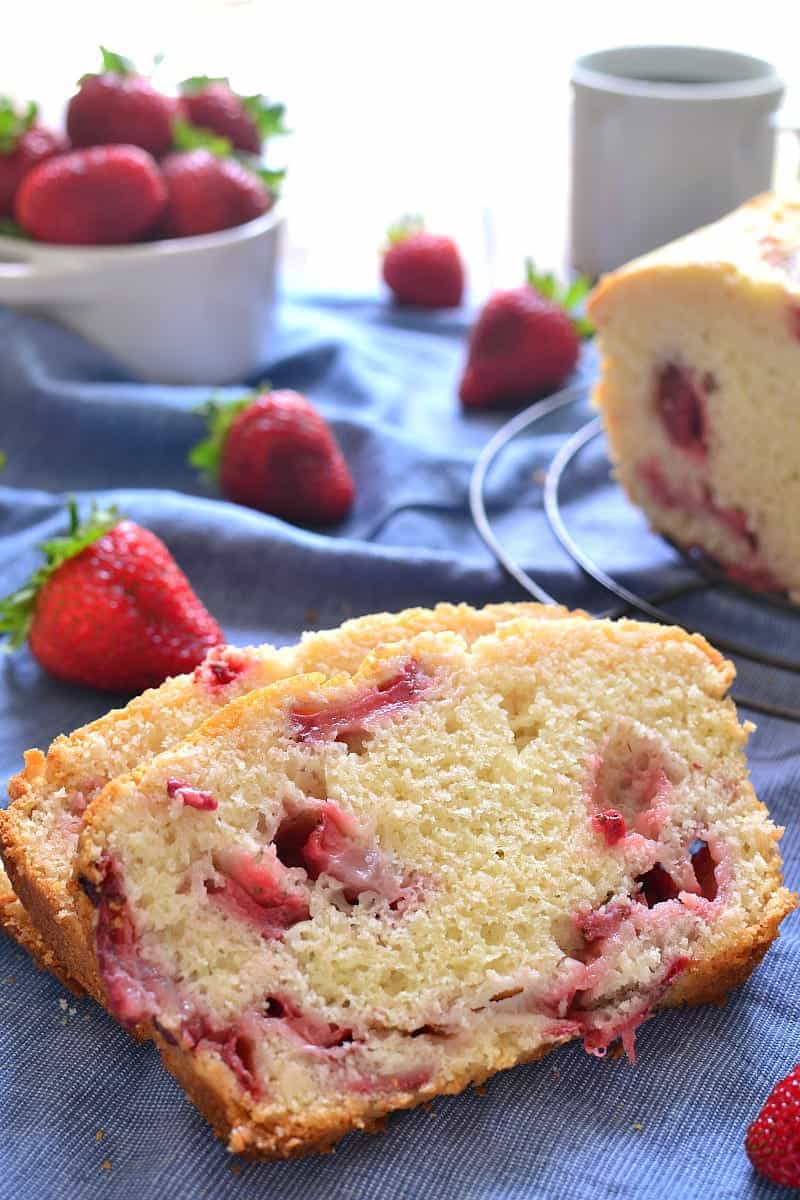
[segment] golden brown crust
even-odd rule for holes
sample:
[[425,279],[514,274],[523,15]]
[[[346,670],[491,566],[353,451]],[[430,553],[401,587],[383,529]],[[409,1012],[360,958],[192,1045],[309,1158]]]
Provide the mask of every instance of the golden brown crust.
[[38,968],[52,974],[69,990],[79,996],[85,994],[79,983],[68,974],[49,946],[41,938],[16,894],[9,891],[0,895],[0,928],[26,950]]
[[167,1044],[156,1034],[162,1061],[231,1152],[250,1160],[275,1161],[329,1151],[336,1141],[350,1131],[375,1132],[382,1130],[384,1120],[390,1113],[416,1107],[439,1096],[459,1094],[472,1084],[479,1087],[500,1070],[541,1059],[566,1039],[560,1039],[545,1043],[524,1054],[506,1055],[503,1063],[488,1070],[471,1071],[407,1092],[395,1093],[367,1100],[357,1097],[342,1097],[336,1111],[322,1118],[317,1114],[290,1115],[279,1126],[265,1127],[253,1122],[253,1103],[233,1083],[221,1061],[212,1054],[188,1054]]

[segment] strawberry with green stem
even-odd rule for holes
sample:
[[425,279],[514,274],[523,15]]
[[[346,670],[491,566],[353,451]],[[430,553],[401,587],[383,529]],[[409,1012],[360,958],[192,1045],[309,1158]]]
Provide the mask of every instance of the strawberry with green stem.
[[140,146],[156,158],[167,152],[172,144],[172,123],[178,113],[178,101],[158,91],[147,78],[140,74],[129,59],[101,47],[101,72],[96,74],[87,74],[80,80],[78,92],[69,101],[66,120],[68,134],[74,147],[85,147],[107,144],[124,144]]
[[76,502],[70,501],[68,533],[40,545],[46,559],[28,583],[0,602],[0,634],[7,637],[6,649],[15,651],[27,638],[32,654],[45,669],[57,678],[103,690],[135,692],[160,684],[166,677],[194,669],[212,647],[224,642],[222,631],[194,593],[189,582],[165,546],[154,534],[129,520],[122,519],[115,508],[101,510],[94,505],[84,522],[79,520]]
[[193,125],[212,132],[227,139],[235,149],[256,156],[261,154],[266,140],[289,133],[284,123],[285,106],[271,101],[261,94],[241,95],[233,91],[227,78],[201,75],[185,80],[180,86],[183,109]]
[[12,217],[17,193],[21,182],[30,170],[39,163],[66,150],[67,142],[63,136],[40,125],[38,121],[38,107],[34,101],[20,108],[7,97],[0,96],[0,217],[3,221],[0,231],[6,236],[19,236],[18,226],[6,223],[6,219]]
[[307,399],[296,392],[285,390],[271,391],[267,384],[241,399],[224,402],[214,399],[202,410],[208,421],[209,435],[191,450],[189,462],[203,471],[233,501],[299,524],[322,526],[340,522],[353,505],[354,485],[344,458],[326,421]]
[[457,246],[451,238],[426,232],[421,217],[408,215],[391,226],[388,232],[388,246],[383,254],[382,274],[396,301],[401,304],[434,309],[458,306],[462,300],[465,278],[463,263]]
[[563,384],[577,364],[581,336],[587,336],[592,330],[585,318],[573,312],[591,286],[590,281],[582,277],[566,287],[561,287],[551,273],[538,274],[529,259],[526,265],[526,285],[494,293],[484,305],[471,332],[466,363],[459,388],[460,399],[465,408],[487,408],[520,403],[553,391]]

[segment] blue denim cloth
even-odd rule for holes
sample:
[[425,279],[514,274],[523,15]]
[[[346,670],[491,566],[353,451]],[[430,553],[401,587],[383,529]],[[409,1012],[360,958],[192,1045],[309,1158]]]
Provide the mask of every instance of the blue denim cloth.
[[[283,1164],[239,1164],[226,1152],[160,1065],[153,1047],[136,1045],[89,999],[74,999],[9,940],[0,937],[0,1089],[4,1128],[0,1146],[0,1197],[252,1200],[391,1200],[441,1197],[450,1200],[778,1197],[781,1191],[755,1179],[743,1151],[744,1130],[772,1085],[800,1059],[798,1004],[799,924],[792,917],[763,964],[725,1007],[662,1013],[640,1031],[638,1064],[590,1059],[577,1044],[491,1080],[486,1097],[473,1091],[391,1119],[383,1136],[350,1135],[332,1155]],[[467,316],[410,317],[372,301],[285,302],[280,327],[263,372],[275,384],[305,391],[332,422],[357,480],[358,499],[351,517],[333,536],[306,531],[220,500],[184,463],[203,426],[193,410],[205,391],[137,384],[104,355],[45,321],[0,310],[0,447],[9,457],[0,485],[0,576],[4,593],[22,581],[38,561],[34,544],[64,528],[64,492],[110,500],[163,538],[233,643],[290,642],[308,625],[329,626],[358,613],[447,600],[486,601],[523,598],[486,552],[470,521],[465,497],[472,463],[503,415],[461,413],[455,397]],[[599,611],[610,602],[559,549],[543,518],[539,470],[590,411],[585,401],[553,417],[510,447],[489,478],[487,505],[502,539],[555,597]],[[565,482],[565,516],[582,543],[625,581],[658,590],[685,576],[685,567],[611,486],[601,440],[590,447]],[[0,662],[0,768],[5,779],[20,765],[21,753],[103,713],[110,698],[47,678],[25,650]],[[789,827],[783,843],[789,884],[799,884],[800,725],[762,717],[748,749],[755,785],[777,821]],[[722,595],[682,600],[674,610],[685,623],[712,618],[721,631],[800,655],[797,621]],[[742,687],[775,698],[797,696],[797,680],[742,663]],[[580,369],[587,378],[594,371],[590,349]]]

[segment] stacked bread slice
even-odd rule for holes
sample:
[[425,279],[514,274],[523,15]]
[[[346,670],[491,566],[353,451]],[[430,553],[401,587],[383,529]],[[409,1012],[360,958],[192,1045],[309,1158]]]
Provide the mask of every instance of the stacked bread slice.
[[748,782],[743,750],[747,735],[725,695],[734,671],[701,637],[634,622],[593,621],[555,609],[508,605],[479,610],[450,606],[365,618],[304,638],[297,648],[215,651],[191,677],[177,678],[27,760],[1,829],[4,858],[43,951],[133,1032],[156,1041],[164,1061],[232,1150],[260,1157],[283,1157],[323,1148],[353,1128],[371,1128],[387,1113],[463,1087],[578,1036],[593,1055],[621,1042],[632,1058],[636,1029],[657,1006],[721,999],[756,966],[796,899],[782,887],[776,831]]

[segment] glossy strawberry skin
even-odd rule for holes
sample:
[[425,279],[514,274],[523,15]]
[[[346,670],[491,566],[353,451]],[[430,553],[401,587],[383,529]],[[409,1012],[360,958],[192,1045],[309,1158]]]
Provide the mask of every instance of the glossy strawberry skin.
[[236,502],[300,524],[327,525],[340,521],[353,505],[354,487],[347,465],[325,420],[304,397],[295,392],[285,390],[262,394],[236,417],[225,440],[220,464],[219,479],[224,494]]
[[190,122],[196,126],[211,130],[220,136],[228,138],[234,148],[253,154],[259,154],[262,149],[262,139],[256,123],[246,110],[240,98],[223,81],[211,82],[201,91],[183,96],[182,104]]
[[67,132],[74,147],[119,144],[137,145],[157,158],[170,149],[173,139],[172,123],[179,110],[179,102],[158,92],[149,81],[140,76],[107,73],[87,76],[81,81],[79,91],[69,101],[66,118]]
[[18,191],[15,208],[17,220],[32,237],[44,242],[63,244],[124,244],[142,237],[154,224],[166,203],[166,188],[155,161],[141,148],[133,146],[97,146],[49,159],[35,167],[26,175]]
[[210,648],[224,642],[221,630],[193,592],[187,579],[163,544],[153,533],[126,519],[58,568],[37,594],[29,637],[30,649],[41,665],[57,678],[103,690],[137,692],[162,682],[166,677],[194,669]]
[[471,333],[467,362],[458,392],[464,407],[493,407],[530,400],[559,386],[576,366],[579,352],[579,339],[571,320],[561,307],[545,299],[529,286],[495,293],[486,303]]
[[8,153],[0,153],[0,217],[13,217],[15,197],[22,180],[35,165],[58,154],[64,153],[68,148],[67,140],[59,133],[34,125],[19,137],[12,152]]
[[257,177],[233,159],[216,157],[205,149],[169,154],[161,165],[167,191],[167,201],[158,229],[159,235],[167,238],[199,235],[237,226],[254,219],[270,209],[273,202],[271,194]]
[[745,1141],[746,1152],[753,1166],[766,1178],[779,1185],[791,1188],[800,1188],[800,1064],[788,1076],[776,1085],[756,1118],[750,1126]]
[[398,303],[427,308],[445,308],[458,306],[462,300],[464,285],[464,269],[457,246],[450,238],[422,231],[412,232],[393,243],[385,253],[383,261],[383,278]]

